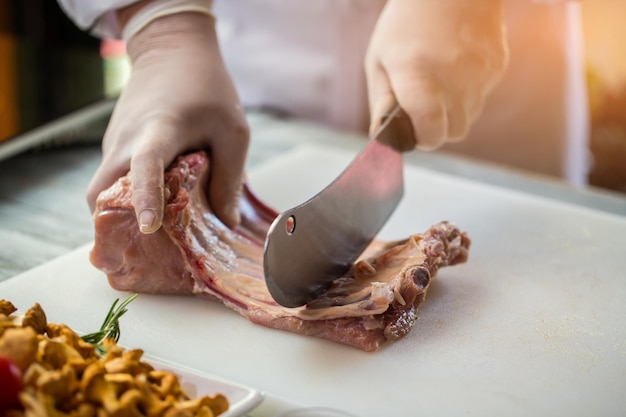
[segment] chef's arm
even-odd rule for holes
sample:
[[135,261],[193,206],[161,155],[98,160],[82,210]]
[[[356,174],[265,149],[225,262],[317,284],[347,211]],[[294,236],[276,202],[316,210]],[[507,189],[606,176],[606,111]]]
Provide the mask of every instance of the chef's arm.
[[396,100],[411,118],[418,148],[434,149],[449,141],[456,141],[464,139],[471,125],[481,113],[485,97],[496,84],[504,72],[508,58],[501,0],[388,0],[378,20],[370,41],[365,64],[368,86],[372,132],[378,127],[381,118]]
[[210,12],[211,0],[155,0],[134,3],[116,11],[120,34],[127,42],[127,51],[132,63],[132,74],[117,102],[104,136],[102,161],[94,175],[87,191],[87,199],[92,212],[96,206],[98,195],[126,173],[130,172],[132,199],[140,230],[145,233],[152,233],[161,227],[168,192],[164,183],[164,170],[178,156],[188,151],[205,150],[209,153],[211,162],[207,198],[215,214],[227,225],[233,227],[239,223],[239,204],[245,160],[249,142],[249,130],[244,112],[230,77],[223,63],[218,45],[214,19]]

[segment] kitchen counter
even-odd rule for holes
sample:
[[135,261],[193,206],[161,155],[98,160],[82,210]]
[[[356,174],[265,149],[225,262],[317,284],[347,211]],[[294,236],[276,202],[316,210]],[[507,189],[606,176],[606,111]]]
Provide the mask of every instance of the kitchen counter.
[[[619,415],[626,405],[622,392],[626,376],[624,357],[626,331],[620,320],[625,309],[626,282],[621,280],[626,262],[620,251],[622,237],[626,232],[626,197],[597,189],[572,187],[559,181],[442,153],[407,153],[404,200],[380,234],[380,239],[399,239],[447,218],[460,225],[473,239],[469,262],[439,271],[412,331],[403,338],[374,352],[364,352],[316,338],[303,337],[254,325],[221,304],[198,298],[142,294],[125,317],[121,345],[145,349],[146,354],[256,389],[265,396],[261,405],[250,412],[249,417],[275,417],[288,408],[320,405],[341,409],[358,416],[413,415],[417,405],[425,415],[550,416]],[[49,146],[0,161],[0,236],[4,244],[0,256],[0,294],[22,307],[40,303],[50,318],[65,323],[80,332],[89,332],[101,323],[95,312],[104,311],[122,294],[112,289],[101,273],[88,262],[93,230],[83,193],[100,159],[98,136],[78,128],[71,145]],[[288,207],[316,192],[364,146],[364,138],[251,111],[252,142],[248,162],[251,186],[262,199],[279,208]],[[372,385],[372,375],[385,383]]]
[[[0,241],[2,245],[0,252],[0,282],[71,251],[91,241],[93,233],[92,223],[85,199],[85,190],[100,161],[99,133],[94,134],[92,129],[91,134],[76,135],[70,140],[46,145],[0,160]],[[427,153],[416,151],[406,155],[407,163],[461,177],[538,195],[626,217],[626,196],[600,189],[574,187],[558,180],[440,152]],[[250,170],[301,145],[309,143],[325,144],[357,152],[365,143],[364,137],[329,130],[322,127],[282,118],[259,112],[249,112],[252,138],[247,165]],[[100,116],[92,121],[96,131],[106,124]]]

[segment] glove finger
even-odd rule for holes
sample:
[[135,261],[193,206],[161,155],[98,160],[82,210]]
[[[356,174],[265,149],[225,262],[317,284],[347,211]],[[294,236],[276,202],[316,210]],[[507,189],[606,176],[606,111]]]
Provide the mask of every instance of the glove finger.
[[132,198],[132,204],[135,210],[139,227],[142,233],[152,233],[158,230],[162,223],[164,208],[164,169],[169,165],[176,155],[176,149],[170,149],[173,142],[170,138],[174,137],[170,127],[149,125],[140,130],[136,139],[138,144],[130,161],[130,174]]
[[163,178],[164,168],[164,164],[144,154],[134,156],[131,165],[131,171],[130,171],[132,194],[132,204],[136,213],[140,231],[147,234],[152,233],[158,230],[162,223],[164,207],[164,182]]
[[218,146],[213,146],[211,150],[211,171],[208,194],[211,207],[219,219],[229,227],[234,228],[240,223],[239,205],[242,193],[245,160],[249,141],[249,132],[248,127],[245,123],[229,129],[221,129],[212,142],[221,144]]
[[446,102],[446,114],[448,122],[448,134],[447,141],[452,142],[458,142],[463,140],[467,136],[469,129],[469,124],[468,111],[464,101],[454,95],[448,95]]
[[377,66],[367,73],[368,90],[370,110],[370,122],[369,133],[371,137],[379,128],[382,122],[383,118],[389,111],[396,101],[394,94],[386,74],[380,66]]
[[[392,89],[386,74],[379,65],[372,72],[372,77],[369,77],[370,85],[368,89],[370,99],[371,113],[371,119],[369,132],[371,138],[376,134],[384,120],[398,103]],[[396,121],[393,136],[385,135],[383,142],[389,144],[395,149],[402,152],[413,150],[416,145],[416,139],[412,121],[408,117],[408,121]]]
[[481,94],[477,94],[473,95],[468,99],[466,107],[468,109],[467,112],[470,123],[474,123],[478,118],[482,114],[485,103],[485,93]]
[[128,172],[128,167],[122,164],[116,165],[112,164],[108,164],[103,161],[96,171],[89,184],[86,193],[87,201],[90,211],[93,213],[95,209],[97,199],[100,193],[111,186],[116,180],[124,175]]

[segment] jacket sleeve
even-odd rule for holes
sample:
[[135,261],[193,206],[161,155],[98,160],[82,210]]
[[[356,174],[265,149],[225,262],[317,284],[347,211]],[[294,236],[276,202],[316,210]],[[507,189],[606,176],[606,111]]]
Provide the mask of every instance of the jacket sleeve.
[[116,15],[115,10],[125,7],[138,1],[137,0],[58,0],[60,7],[79,28],[90,31],[92,35],[103,38],[127,39],[152,20],[164,15],[183,12],[199,12],[207,14],[211,14],[213,0],[154,0],[143,8],[131,20],[123,32]]
[[138,0],[58,0],[60,7],[71,20],[81,29],[90,31],[95,36],[105,38],[121,38],[121,30],[115,14],[115,10],[129,5],[136,2]]

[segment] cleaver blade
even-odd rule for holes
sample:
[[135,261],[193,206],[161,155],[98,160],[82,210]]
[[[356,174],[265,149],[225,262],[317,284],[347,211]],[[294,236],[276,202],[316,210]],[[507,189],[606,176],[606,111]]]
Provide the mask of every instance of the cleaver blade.
[[401,108],[396,104],[383,120],[380,127],[365,147],[333,182],[306,202],[283,212],[273,220],[265,241],[263,265],[265,277],[269,292],[276,302],[286,307],[298,307],[306,304],[328,289],[332,282],[347,272],[380,230],[394,211],[403,196],[403,159],[402,152],[414,148],[415,142],[411,121]]

